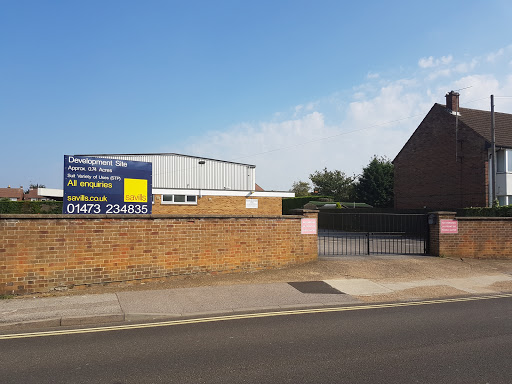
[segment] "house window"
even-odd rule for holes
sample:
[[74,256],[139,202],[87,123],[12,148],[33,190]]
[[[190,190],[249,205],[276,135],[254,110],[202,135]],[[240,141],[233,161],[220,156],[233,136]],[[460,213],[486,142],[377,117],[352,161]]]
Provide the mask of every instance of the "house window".
[[504,150],[499,150],[496,155],[496,159],[497,165],[496,163],[497,172],[501,173],[506,172],[506,166],[505,168],[506,162],[506,154]]
[[162,195],[162,204],[180,204],[197,205],[197,196],[193,195],[181,195],[175,194],[177,195]]
[[497,196],[499,203],[500,206],[503,206],[512,204],[512,196],[510,195],[506,195],[508,196]]
[[512,173],[512,150],[507,149],[507,150],[502,149],[497,151],[496,158],[496,163],[497,172],[499,173],[503,173],[508,172]]

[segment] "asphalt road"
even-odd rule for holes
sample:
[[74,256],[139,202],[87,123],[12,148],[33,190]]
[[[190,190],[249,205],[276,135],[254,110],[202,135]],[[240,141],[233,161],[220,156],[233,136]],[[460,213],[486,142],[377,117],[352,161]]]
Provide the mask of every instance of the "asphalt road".
[[337,312],[244,319],[118,331],[0,340],[0,383],[104,383],[117,384],[138,383],[434,383],[510,383],[512,379],[512,298]]

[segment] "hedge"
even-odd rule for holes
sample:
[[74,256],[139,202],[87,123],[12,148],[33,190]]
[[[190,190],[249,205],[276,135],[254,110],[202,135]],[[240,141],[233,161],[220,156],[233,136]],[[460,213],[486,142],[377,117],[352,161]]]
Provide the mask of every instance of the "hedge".
[[302,196],[304,197],[283,198],[282,203],[282,212],[285,216],[289,211],[293,209],[303,209],[304,205],[311,201],[317,201],[321,199],[325,199],[330,198],[327,196]]
[[467,208],[456,211],[458,216],[467,217],[512,217],[512,205],[506,205],[508,206],[492,207],[485,207]]
[[62,214],[63,202],[61,201],[0,201],[0,214]]

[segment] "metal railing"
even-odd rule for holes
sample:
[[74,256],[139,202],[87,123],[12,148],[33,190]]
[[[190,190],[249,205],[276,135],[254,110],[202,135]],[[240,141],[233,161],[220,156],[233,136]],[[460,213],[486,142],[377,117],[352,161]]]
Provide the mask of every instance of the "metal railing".
[[428,254],[428,241],[429,231],[426,214],[357,213],[331,213],[319,212],[319,256],[353,255],[388,254]]

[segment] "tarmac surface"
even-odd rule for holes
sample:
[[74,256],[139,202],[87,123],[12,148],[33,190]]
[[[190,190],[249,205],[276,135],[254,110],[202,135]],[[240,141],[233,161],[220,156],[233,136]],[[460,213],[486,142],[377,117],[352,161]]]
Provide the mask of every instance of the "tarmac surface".
[[415,301],[428,299],[508,293],[512,293],[512,260],[453,259],[424,256],[365,256],[353,257],[324,258],[309,264],[282,269],[257,272],[214,275],[195,275],[170,277],[160,281],[139,282],[134,284],[116,283],[75,288],[68,290],[12,297],[0,300],[0,333],[24,332],[66,326],[101,325],[119,323],[214,316],[218,315],[351,305],[363,303]]

